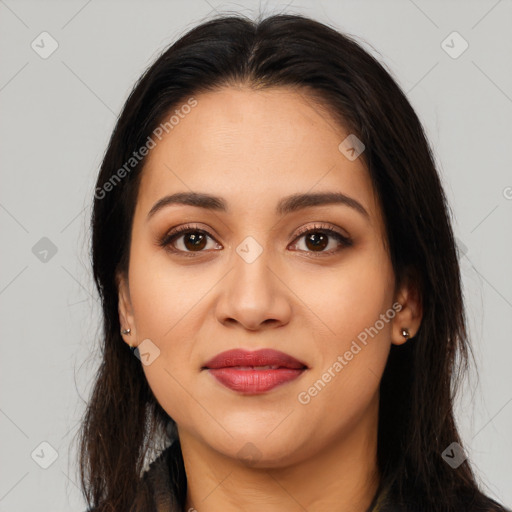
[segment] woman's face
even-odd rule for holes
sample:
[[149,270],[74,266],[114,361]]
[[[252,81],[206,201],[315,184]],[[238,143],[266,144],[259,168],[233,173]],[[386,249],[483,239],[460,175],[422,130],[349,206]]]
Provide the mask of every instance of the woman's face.
[[[252,460],[253,465],[277,466],[294,463],[338,442],[348,442],[351,436],[376,433],[379,383],[392,342],[401,344],[400,327],[414,329],[406,306],[397,313],[397,300],[407,305],[407,296],[394,291],[394,274],[385,245],[384,223],[363,159],[339,146],[349,134],[307,96],[284,88],[261,91],[229,88],[195,96],[196,106],[178,109],[178,122],[151,148],[140,186],[133,223],[128,279],[120,282],[120,315],[122,328],[130,327],[133,334],[123,336],[127,343],[140,344],[144,371],[156,399],[177,423],[182,443],[187,439],[229,457]],[[235,348],[251,352],[268,348],[287,354],[300,363],[296,369],[253,369],[234,358],[220,364],[224,369],[205,368],[212,357]],[[150,211],[161,199],[178,193],[216,196],[204,206],[172,202]],[[290,200],[295,195],[339,194],[351,199],[339,202],[308,199]],[[164,240],[173,229],[183,227],[190,231]],[[257,367],[268,360],[253,360]]]

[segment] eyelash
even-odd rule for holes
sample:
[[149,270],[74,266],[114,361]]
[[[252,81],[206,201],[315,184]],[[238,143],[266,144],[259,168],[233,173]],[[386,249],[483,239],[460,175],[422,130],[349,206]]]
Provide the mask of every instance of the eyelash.
[[[192,225],[183,225],[167,233],[158,241],[158,245],[162,247],[170,252],[187,257],[193,257],[205,251],[182,251],[173,247],[172,243],[182,235],[189,233],[200,233],[206,235],[215,241],[213,237],[209,232]],[[349,247],[353,244],[351,239],[332,229],[321,225],[315,225],[311,228],[301,228],[294,239],[293,243],[300,238],[311,233],[321,233],[333,237],[338,240],[343,247]],[[311,251],[298,251],[301,252],[308,252],[314,255],[314,257],[319,257],[327,255],[331,255],[339,251],[340,248],[326,252],[324,251],[319,252]]]

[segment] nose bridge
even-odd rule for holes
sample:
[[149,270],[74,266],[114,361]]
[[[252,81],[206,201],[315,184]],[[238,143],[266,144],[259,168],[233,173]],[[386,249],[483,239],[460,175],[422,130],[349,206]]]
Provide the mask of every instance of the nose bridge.
[[253,237],[248,236],[234,249],[232,257],[232,271],[222,293],[217,312],[219,321],[235,320],[247,328],[255,329],[264,322],[268,320],[287,322],[290,311],[290,306],[285,290],[273,267],[271,250],[267,249]]
[[253,296],[259,301],[268,301],[274,294],[274,274],[271,269],[270,250],[263,245],[265,241],[258,242],[254,236],[247,236],[235,249],[233,256],[233,262],[234,268],[231,285],[233,292],[241,298],[246,295]]

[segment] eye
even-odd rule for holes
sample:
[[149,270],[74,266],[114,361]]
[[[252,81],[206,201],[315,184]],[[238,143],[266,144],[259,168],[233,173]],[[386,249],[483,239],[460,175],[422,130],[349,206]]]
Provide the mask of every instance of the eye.
[[[208,239],[214,241],[210,234],[204,230],[189,225],[185,225],[170,231],[159,241],[159,245],[172,252],[182,254],[186,256],[194,256],[193,253],[204,252],[203,249],[207,248],[208,243]],[[221,248],[220,244],[216,245]]]
[[[208,238],[213,242],[213,248],[218,250],[222,248],[208,232],[197,227],[189,225],[185,225],[174,229],[167,233],[157,242],[160,246],[171,252],[186,256],[195,256],[195,253],[205,252],[204,249],[208,249]],[[301,229],[297,235],[291,247],[295,249],[302,244],[296,241],[304,237],[304,248],[297,249],[302,252],[309,252],[315,255],[331,255],[341,250],[340,248],[348,247],[352,245],[352,240],[332,228],[320,225],[314,225],[313,227]],[[324,250],[330,246],[330,250]]]
[[[305,248],[298,250],[314,253],[315,256],[320,255],[330,255],[339,251],[341,245],[341,248],[352,246],[352,240],[332,228],[323,226],[316,225],[311,228],[305,228],[300,230],[295,240],[304,238],[304,244]],[[300,246],[302,244],[295,242],[292,247]],[[325,248],[330,246],[330,250],[324,250]],[[335,241],[329,240],[329,238],[334,238]]]

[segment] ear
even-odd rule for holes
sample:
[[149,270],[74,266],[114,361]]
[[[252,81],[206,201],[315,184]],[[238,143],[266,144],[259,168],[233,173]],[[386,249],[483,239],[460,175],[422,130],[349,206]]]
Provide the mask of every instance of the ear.
[[118,306],[119,320],[121,331],[130,329],[130,333],[121,335],[124,341],[131,347],[136,346],[136,329],[130,296],[128,279],[124,272],[116,275],[116,279],[118,290]]
[[[406,272],[401,284],[395,293],[394,304],[400,304],[401,308],[397,305],[396,309],[397,313],[393,319],[392,334],[392,343],[396,345],[402,345],[409,339],[414,337],[417,333],[420,327],[423,313],[420,278],[418,274],[409,268]],[[409,332],[409,336],[404,336],[402,332],[403,328]]]

